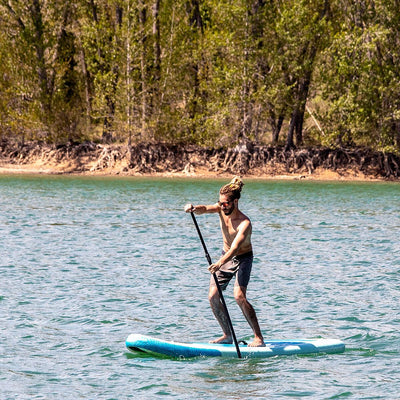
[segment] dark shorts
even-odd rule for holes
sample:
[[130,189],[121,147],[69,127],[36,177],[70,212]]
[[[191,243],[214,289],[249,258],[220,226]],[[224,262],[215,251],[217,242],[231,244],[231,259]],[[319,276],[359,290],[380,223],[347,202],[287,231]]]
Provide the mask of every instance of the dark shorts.
[[[247,288],[250,278],[253,260],[253,253],[252,251],[241,255],[235,256],[229,261],[222,265],[220,269],[216,273],[217,278],[222,290],[225,290],[232,278],[236,275],[235,286],[239,286]],[[210,286],[215,286],[215,281],[213,276],[211,276]]]

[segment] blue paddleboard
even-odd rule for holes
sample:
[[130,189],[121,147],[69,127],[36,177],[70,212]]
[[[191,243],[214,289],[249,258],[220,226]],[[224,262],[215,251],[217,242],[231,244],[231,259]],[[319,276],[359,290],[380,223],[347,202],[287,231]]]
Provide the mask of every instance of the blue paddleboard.
[[[237,357],[237,352],[234,344],[191,343],[182,343],[171,341],[167,341],[139,334],[130,334],[126,340],[126,346],[130,351],[137,352],[137,351],[177,358],[204,357]],[[343,342],[337,339],[297,339],[293,340],[271,340],[265,341],[266,347],[250,347],[240,344],[240,351],[243,358],[260,358],[285,355],[324,353],[341,353],[345,351],[345,346]]]

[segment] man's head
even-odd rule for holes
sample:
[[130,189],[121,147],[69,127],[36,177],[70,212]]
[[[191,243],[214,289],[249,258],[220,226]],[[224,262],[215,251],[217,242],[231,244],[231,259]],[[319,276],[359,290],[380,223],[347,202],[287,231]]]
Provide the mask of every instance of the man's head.
[[225,215],[229,215],[233,212],[235,208],[237,208],[238,201],[240,198],[242,188],[244,185],[243,181],[238,177],[234,177],[231,182],[221,187],[219,194],[220,194],[219,199],[219,204],[222,208]]

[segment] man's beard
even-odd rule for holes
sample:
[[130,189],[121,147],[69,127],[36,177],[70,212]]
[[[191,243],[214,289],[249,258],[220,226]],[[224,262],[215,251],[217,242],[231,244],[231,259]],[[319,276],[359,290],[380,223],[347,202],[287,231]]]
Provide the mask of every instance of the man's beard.
[[235,208],[235,206],[233,203],[232,206],[228,209],[223,209],[224,214],[227,216],[231,215]]

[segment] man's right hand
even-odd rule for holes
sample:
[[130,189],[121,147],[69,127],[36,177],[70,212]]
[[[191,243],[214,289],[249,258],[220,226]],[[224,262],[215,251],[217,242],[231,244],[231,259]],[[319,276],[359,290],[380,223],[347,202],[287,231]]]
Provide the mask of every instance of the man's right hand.
[[193,212],[194,212],[195,207],[191,204],[186,204],[184,208],[184,210],[186,213]]

